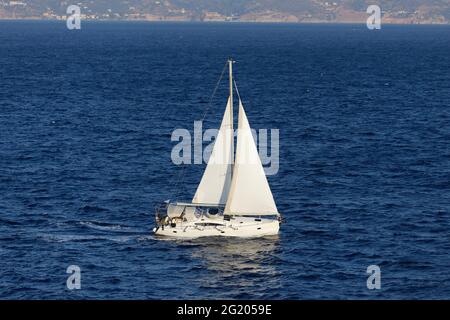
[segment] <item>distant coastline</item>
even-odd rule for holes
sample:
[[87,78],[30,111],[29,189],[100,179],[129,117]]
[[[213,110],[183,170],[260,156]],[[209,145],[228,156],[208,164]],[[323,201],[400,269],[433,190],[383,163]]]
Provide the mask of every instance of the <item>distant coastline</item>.
[[[281,0],[225,1],[185,0],[181,1],[169,0],[111,0],[107,1],[85,0],[79,0],[73,3],[66,1],[36,0],[0,0],[0,20],[65,20],[72,14],[78,13],[82,21],[126,21],[177,22],[238,22],[261,23],[310,23],[354,24],[365,23],[371,14],[366,11],[373,12],[366,0],[314,0],[292,1]],[[450,3],[446,0],[425,0],[418,2],[413,2],[405,0],[394,0],[374,5],[381,14],[382,24],[429,25],[450,25]]]
[[[263,24],[328,24],[332,25],[335,24],[366,24],[366,20],[354,21],[315,20],[305,21],[291,21],[269,20],[241,20],[237,19],[232,21],[226,20],[203,20],[181,19],[168,19],[164,18],[158,19],[86,19],[81,18],[82,21],[91,22],[141,22],[164,23],[206,23],[222,23],[227,24],[240,23]],[[414,22],[390,20],[382,20],[382,24],[391,25],[450,25],[450,21],[420,21]],[[0,21],[47,21],[49,22],[64,21],[68,18],[56,18],[26,17],[0,17]]]

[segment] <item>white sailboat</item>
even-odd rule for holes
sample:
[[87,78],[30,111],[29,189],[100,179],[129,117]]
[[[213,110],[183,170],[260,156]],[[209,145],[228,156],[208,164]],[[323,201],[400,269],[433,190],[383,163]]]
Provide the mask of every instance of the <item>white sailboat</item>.
[[233,61],[229,60],[230,93],[219,131],[215,141],[211,155],[201,181],[191,202],[166,202],[156,210],[156,226],[153,230],[156,235],[183,238],[194,238],[207,236],[256,237],[278,234],[281,220],[281,216],[278,211],[264,171],[242,102],[239,96],[239,107],[236,152],[234,152],[233,109],[233,89],[235,84],[233,80]]

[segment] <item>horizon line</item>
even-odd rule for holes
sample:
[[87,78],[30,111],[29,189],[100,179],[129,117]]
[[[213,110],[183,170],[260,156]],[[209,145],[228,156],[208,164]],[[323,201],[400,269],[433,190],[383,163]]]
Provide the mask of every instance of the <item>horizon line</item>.
[[[172,23],[187,24],[191,23],[202,24],[253,24],[275,24],[298,25],[317,25],[321,24],[328,25],[366,25],[366,21],[301,21],[297,22],[281,21],[242,21],[238,20],[230,21],[212,21],[190,20],[159,20],[137,19],[84,19],[83,22],[95,23],[96,22],[115,22],[119,23],[128,22],[132,22],[163,23]],[[388,22],[390,21],[381,23],[384,25],[413,26],[450,26],[450,22],[429,23],[431,22],[423,23],[408,23]],[[0,21],[27,21],[52,22],[67,21],[64,19],[46,19],[29,17],[23,18],[8,18],[0,17]]]

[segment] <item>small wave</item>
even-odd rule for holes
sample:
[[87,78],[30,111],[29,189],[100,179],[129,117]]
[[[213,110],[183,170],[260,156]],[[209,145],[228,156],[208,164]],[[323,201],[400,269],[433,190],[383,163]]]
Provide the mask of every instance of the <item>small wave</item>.
[[91,206],[87,205],[83,207],[82,206],[81,210],[86,213],[92,213],[108,211],[108,209],[95,206]]
[[0,218],[0,224],[11,225],[20,225],[20,223],[12,220],[9,220]]
[[108,231],[123,232],[127,232],[132,231],[130,227],[117,224],[112,224],[100,222],[92,221],[80,221],[78,224],[84,227],[102,231]]
[[146,236],[141,236],[137,237],[137,241],[142,242],[148,241],[155,240],[154,236],[152,235],[144,235]]
[[47,234],[38,236],[45,241],[48,242],[64,243],[67,242],[80,242],[103,241],[107,241],[118,242],[122,243],[129,242],[135,240],[135,237],[131,236],[110,236],[88,235],[80,235],[60,234],[56,235]]

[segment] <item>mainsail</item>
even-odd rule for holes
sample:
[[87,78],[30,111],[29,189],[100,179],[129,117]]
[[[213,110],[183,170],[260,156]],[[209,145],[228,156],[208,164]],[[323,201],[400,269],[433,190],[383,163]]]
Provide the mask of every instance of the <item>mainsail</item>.
[[231,99],[229,98],[219,131],[214,143],[214,146],[206,168],[200,183],[193,198],[192,203],[203,204],[209,204],[224,205],[227,200],[231,183],[231,176],[233,153],[233,143],[232,114]]
[[225,214],[244,215],[255,215],[259,216],[266,215],[277,215],[278,211],[271,192],[253,137],[250,126],[241,101],[239,99],[239,110],[236,155],[231,185],[225,209]]

